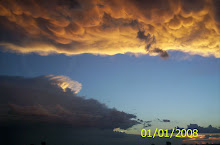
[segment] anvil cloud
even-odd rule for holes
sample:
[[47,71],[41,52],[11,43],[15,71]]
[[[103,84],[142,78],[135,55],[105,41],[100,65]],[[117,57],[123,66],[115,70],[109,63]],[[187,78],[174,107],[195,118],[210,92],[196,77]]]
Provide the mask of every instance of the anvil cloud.
[[[110,55],[130,53],[139,54],[160,55],[163,59],[169,56],[167,51],[181,51],[193,55],[200,55],[205,57],[212,56],[220,58],[220,7],[219,9],[220,2],[216,0],[119,0],[109,0],[105,1],[101,0],[38,0],[0,0],[0,47],[5,51],[21,53],[37,53],[41,55],[47,55],[53,53],[63,53],[67,55],[71,55],[87,53],[103,55]],[[144,37],[140,37],[140,31]]]

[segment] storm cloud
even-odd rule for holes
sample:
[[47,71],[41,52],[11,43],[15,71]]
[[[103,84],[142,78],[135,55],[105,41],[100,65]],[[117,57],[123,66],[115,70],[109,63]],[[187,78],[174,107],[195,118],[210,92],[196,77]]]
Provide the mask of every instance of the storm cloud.
[[96,100],[92,99],[85,99],[82,97],[76,95],[76,91],[79,91],[79,87],[81,87],[81,84],[75,81],[70,81],[70,79],[66,77],[62,76],[57,76],[50,75],[46,76],[42,76],[33,78],[2,76],[0,78],[0,119],[1,125],[5,125],[9,124],[13,122],[26,124],[31,123],[37,123],[56,124],[67,125],[75,127],[90,127],[106,129],[112,129],[117,128],[126,129],[138,123],[139,122],[135,120],[136,116],[134,115],[119,111],[115,109],[111,109]]
[[139,54],[148,54],[153,56],[158,55],[165,59],[169,56],[168,51],[181,51],[193,55],[200,55],[205,57],[212,56],[220,58],[220,29],[219,6],[219,1],[215,0],[119,0],[112,0],[108,1],[96,0],[67,0],[63,1],[59,0],[0,0],[0,45],[2,50],[6,51],[26,54],[27,53],[37,53],[41,55],[47,55],[53,53],[62,53],[68,55],[73,55],[87,53],[103,55],[110,55],[130,53]]

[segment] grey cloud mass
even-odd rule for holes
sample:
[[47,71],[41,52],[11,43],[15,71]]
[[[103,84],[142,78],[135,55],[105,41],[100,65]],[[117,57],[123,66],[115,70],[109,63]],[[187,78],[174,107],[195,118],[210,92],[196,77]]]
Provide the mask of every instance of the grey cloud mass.
[[[84,99],[83,97],[77,96],[75,92],[71,90],[71,85],[63,90],[62,82],[68,80],[63,77],[55,76],[42,76],[34,78],[15,77],[5,76],[0,76],[0,121],[2,125],[12,122],[40,123],[59,124],[72,126],[83,127],[93,127],[106,129],[110,129],[119,128],[126,129],[138,123],[138,121],[135,121],[136,116],[134,115],[119,111],[115,109],[111,109],[102,104],[96,100],[92,99]],[[63,86],[68,86],[67,83]],[[60,79],[53,79],[58,78]]]
[[[199,133],[220,133],[220,129],[217,128],[212,126],[212,125],[207,126],[209,127],[204,127],[200,126],[197,124],[191,124],[186,126],[188,127],[185,129],[197,129]],[[179,129],[183,129],[185,128],[178,127],[178,126],[175,128]],[[168,131],[171,132],[172,132],[172,128],[171,130]]]

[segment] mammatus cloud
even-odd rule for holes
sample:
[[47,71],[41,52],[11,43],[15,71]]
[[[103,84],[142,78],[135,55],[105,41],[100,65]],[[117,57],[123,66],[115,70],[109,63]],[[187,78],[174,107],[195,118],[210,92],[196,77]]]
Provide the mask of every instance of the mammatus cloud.
[[104,105],[93,99],[85,99],[81,97],[76,95],[73,91],[79,91],[81,87],[80,83],[73,81],[68,78],[64,76],[56,76],[50,75],[48,76],[44,76],[33,78],[14,77],[4,76],[0,76],[0,121],[2,125],[12,122],[34,123],[44,123],[55,124],[68,125],[76,127],[91,127],[108,129],[112,129],[117,128],[126,129],[134,125],[140,123],[135,120],[136,116],[132,114],[130,114],[113,109],[108,108]]
[[219,0],[146,0],[112,0],[108,1],[98,0],[85,0],[81,1],[75,0],[49,0],[45,1],[33,0],[0,0],[0,43],[2,50],[20,53],[30,53],[34,52],[43,55],[47,55],[53,53],[62,53],[69,55],[88,53],[104,55],[109,55],[129,53],[141,54],[158,55],[165,59],[168,58],[168,51],[180,51],[194,55],[195,54],[200,55],[205,57],[209,56],[220,57],[220,21]]

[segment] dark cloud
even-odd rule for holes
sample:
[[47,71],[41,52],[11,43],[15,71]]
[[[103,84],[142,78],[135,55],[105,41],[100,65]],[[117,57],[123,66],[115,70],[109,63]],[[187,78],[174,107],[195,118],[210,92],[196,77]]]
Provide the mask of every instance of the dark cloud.
[[181,6],[183,11],[187,13],[194,12],[198,12],[204,9],[206,2],[205,4],[205,0],[181,0]]
[[139,30],[137,34],[137,38],[138,38],[146,42],[147,46],[145,47],[147,51],[149,50],[151,45],[156,43],[156,41],[155,36],[151,36],[151,34],[147,33],[149,34],[145,35],[145,31],[143,31]]
[[[183,138],[183,142],[187,144],[193,144],[191,143],[196,144],[218,144],[220,143],[220,139],[219,130],[216,130],[216,128],[214,128],[210,125],[207,127],[203,127],[199,126],[196,124],[191,124],[189,125],[188,125],[187,129],[198,129],[199,133],[198,131],[198,137],[193,138],[187,137]],[[170,132],[172,131],[170,130],[169,130]]]
[[100,4],[98,4],[96,5],[100,8],[104,8],[104,5]]
[[[210,125],[207,127],[202,127],[197,124],[191,124],[186,126],[188,127],[185,129],[198,129],[198,132],[201,133],[220,133],[220,129],[216,128],[217,127],[212,127],[212,125]],[[185,128],[177,127],[179,126],[175,127],[179,129],[183,129]],[[172,132],[172,128],[171,130],[168,131],[171,132]]]
[[57,3],[59,6],[67,7],[69,9],[73,9],[82,8],[80,4],[77,0],[58,0]]
[[153,45],[156,43],[156,39],[155,36],[151,36],[149,33],[146,35],[145,36],[145,31],[138,31],[137,35],[137,39],[138,38],[141,40],[145,41],[146,45],[145,48],[147,52],[151,53],[155,53],[159,54],[161,58],[166,59],[170,56],[169,55],[166,51],[159,48],[155,48]]
[[151,127],[153,125],[149,123],[145,124],[144,122],[143,128]]
[[[216,21],[220,22],[220,4],[219,0],[213,0],[214,10],[214,17]],[[218,24],[218,29],[220,27]]]
[[202,127],[197,124],[191,124],[187,126],[187,129],[198,129],[199,133],[220,133],[220,129],[213,127],[212,126],[212,125],[207,126],[209,127]]
[[166,119],[162,119],[162,120],[158,118],[157,120],[161,122],[170,122],[170,120]]
[[169,56],[169,54],[165,51],[159,48],[155,48],[152,50],[150,51],[153,52],[160,54],[160,57],[164,59],[167,59]]
[[150,39],[150,35],[149,32],[146,36],[145,34],[145,31],[139,31],[137,34],[137,38],[141,39],[142,40],[148,41],[149,37]]
[[208,134],[210,135],[205,135],[204,139],[209,139],[214,137],[215,138],[219,138],[220,140],[220,135],[214,135],[210,134],[212,135]]
[[117,128],[126,129],[138,123],[138,122],[134,120],[137,117],[134,115],[119,111],[115,109],[111,109],[102,104],[96,100],[92,99],[85,99],[81,97],[76,95],[76,91],[80,91],[82,85],[77,82],[63,76],[54,76],[50,75],[48,76],[44,76],[33,78],[14,77],[6,76],[0,76],[0,119],[1,125],[7,124],[13,122],[20,122],[25,124],[32,123],[38,123],[57,124],[73,126],[78,127],[91,127],[107,129],[112,129]]
[[153,121],[145,121],[145,123],[151,123]]
[[[220,44],[219,1],[217,0],[125,0],[113,0],[109,1],[91,0],[49,0],[45,1],[41,0],[0,0],[0,45],[2,50],[25,54],[28,53],[37,53],[41,55],[48,55],[54,53],[62,53],[68,55],[73,55],[87,53],[105,55],[110,55],[130,53],[140,54],[159,55],[163,58],[168,58],[168,51],[180,51],[194,55],[195,54],[207,57],[212,55],[216,57],[220,57]],[[160,51],[156,50],[153,50],[158,47]],[[147,34],[143,34],[146,30]]]
[[170,122],[170,120],[164,119],[163,118],[163,122]]

